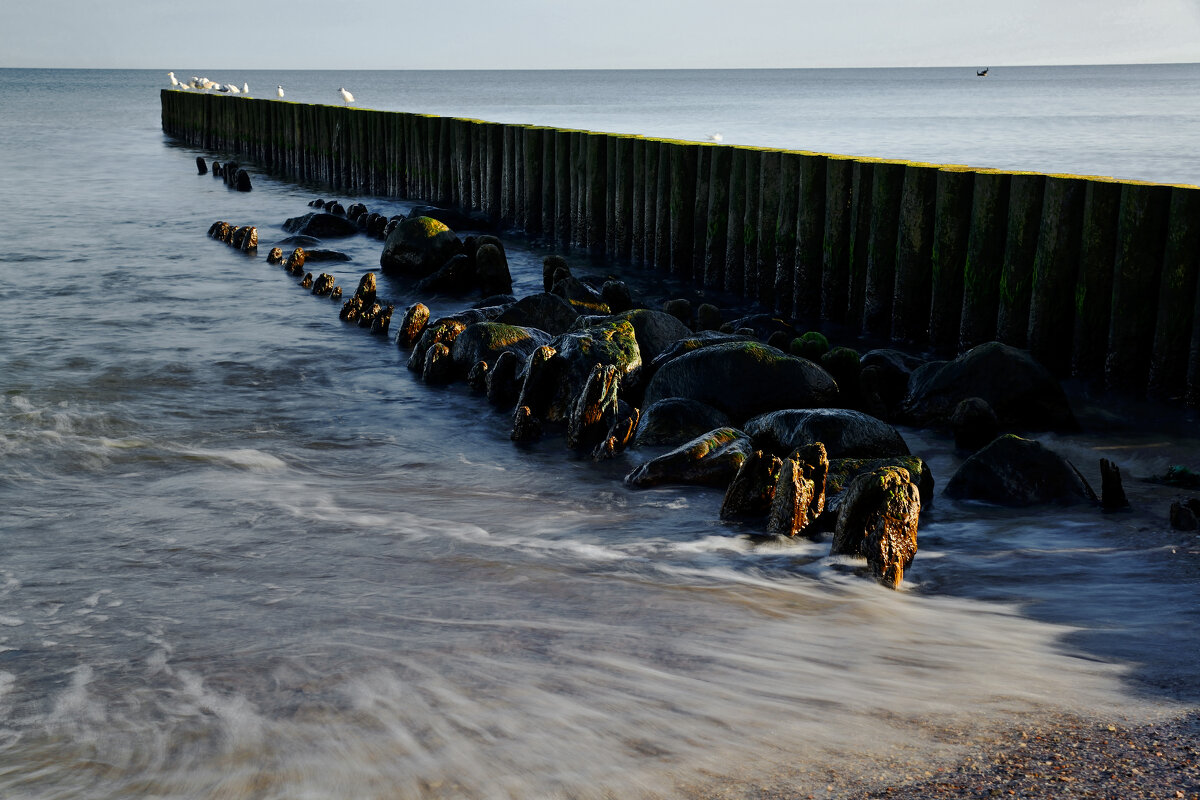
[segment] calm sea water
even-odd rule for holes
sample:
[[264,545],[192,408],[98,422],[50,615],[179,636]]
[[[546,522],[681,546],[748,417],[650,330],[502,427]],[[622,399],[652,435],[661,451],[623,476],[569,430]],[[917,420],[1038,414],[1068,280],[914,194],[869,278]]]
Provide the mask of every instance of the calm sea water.
[[[1159,410],[1153,426],[1086,408],[1087,434],[1049,439],[1095,481],[1100,454],[1123,465],[1136,511],[1108,517],[1090,511],[1013,513],[939,499],[923,518],[920,551],[901,592],[881,589],[821,543],[760,543],[717,519],[720,495],[701,489],[626,490],[620,478],[648,453],[601,465],[569,456],[559,437],[519,451],[508,440],[508,418],[457,387],[429,389],[404,368],[405,352],[337,321],[337,306],[298,289],[293,278],[204,237],[213,220],[258,225],[263,253],[322,187],[290,185],[254,169],[255,191],[243,195],[194,170],[196,152],[161,135],[158,102],[164,72],[0,71],[0,176],[8,202],[0,274],[0,795],[16,798],[498,798],[755,796],[760,787],[829,797],[851,778],[888,783],[954,757],[959,746],[1018,717],[1060,711],[1139,719],[1196,702],[1196,537],[1165,530],[1169,491],[1134,480],[1196,457],[1187,418]],[[343,84],[366,106],[699,139],[719,131],[730,142],[1200,183],[1188,133],[1198,121],[1197,66],[996,70],[985,80],[957,70],[628,73],[283,73],[174,70],[249,85],[258,96],[283,83],[290,100],[332,101]],[[349,287],[378,264],[379,242],[360,237],[336,243],[353,261],[322,266]],[[538,290],[543,247],[506,238],[518,294]],[[902,431],[944,485],[957,459],[937,434]],[[404,201],[353,197],[389,214],[408,209]],[[380,293],[411,303],[385,280]]]

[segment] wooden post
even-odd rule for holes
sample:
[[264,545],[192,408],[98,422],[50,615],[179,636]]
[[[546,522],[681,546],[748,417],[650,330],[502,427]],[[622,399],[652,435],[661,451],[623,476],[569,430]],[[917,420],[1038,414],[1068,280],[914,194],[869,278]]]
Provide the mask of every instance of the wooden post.
[[1198,271],[1200,267],[1200,189],[1192,187],[1174,187],[1171,191],[1164,259],[1157,305],[1158,309],[1148,383],[1149,396],[1160,399],[1177,399],[1184,397],[1188,382],[1191,345],[1200,329],[1194,311]]
[[731,161],[728,180],[728,220],[726,228],[726,245],[724,287],[727,291],[742,293],[745,285],[744,266],[745,241],[744,234],[746,198],[746,150],[740,147],[732,147],[731,152]]
[[[856,162],[846,157],[830,156],[826,162],[825,205],[822,263],[820,274],[820,312],[823,319],[839,322],[845,320],[848,301],[849,276],[852,260],[853,240],[854,184]],[[801,227],[798,231],[798,260],[801,277],[804,273],[804,251],[806,241]],[[804,298],[798,295],[797,307],[804,309]]]
[[900,207],[891,326],[892,340],[912,343],[928,341],[932,286],[932,265],[938,168],[924,165],[910,164],[905,167]]
[[669,260],[671,274],[686,279],[692,278],[694,234],[694,211],[696,188],[697,145],[675,143],[670,148],[670,210]]
[[799,203],[800,173],[800,153],[782,152],[779,159],[779,192],[775,236],[775,273],[774,278],[775,310],[785,317],[793,313],[796,261],[796,237]]
[[882,336],[889,332],[894,289],[900,206],[904,183],[905,168],[904,164],[889,162],[875,162],[872,171],[871,215],[864,291],[863,331],[869,335]]
[[932,258],[931,308],[929,326],[929,341],[934,349],[942,353],[953,351],[958,343],[963,303],[963,274],[965,268],[970,227],[974,172],[963,168],[943,168],[938,170],[935,205],[934,242]]
[[[780,152],[773,150],[761,150],[759,205],[758,213],[759,232],[756,256],[758,300],[768,311],[775,311],[779,305],[779,294],[776,285],[777,261],[777,236],[781,186],[780,163]],[[791,288],[789,284],[786,305],[790,307]]]
[[1046,178],[1040,228],[1033,268],[1027,342],[1031,354],[1054,373],[1061,376],[1069,372],[1072,348],[1074,293],[1078,280],[1080,246],[1082,235],[1085,182],[1073,177],[1050,176]]
[[710,150],[709,189],[709,198],[706,231],[706,243],[703,286],[712,289],[724,288],[725,283],[728,220],[729,216],[729,183],[732,170],[732,147],[715,146]]
[[964,287],[959,344],[960,350],[964,351],[995,338],[1000,274],[1003,267],[1009,202],[1009,173],[978,171],[975,176],[973,191],[971,225],[967,248],[967,259],[964,271]]
[[[827,205],[827,165],[832,161],[824,156],[803,153],[799,158],[797,211],[795,225],[795,247],[792,308],[796,317],[812,327],[822,314],[823,272],[826,263]],[[842,195],[841,223],[840,248],[848,252],[848,212],[850,171],[845,161],[837,160],[836,170],[846,170],[846,185]],[[846,299],[844,295],[840,298],[843,309]]]

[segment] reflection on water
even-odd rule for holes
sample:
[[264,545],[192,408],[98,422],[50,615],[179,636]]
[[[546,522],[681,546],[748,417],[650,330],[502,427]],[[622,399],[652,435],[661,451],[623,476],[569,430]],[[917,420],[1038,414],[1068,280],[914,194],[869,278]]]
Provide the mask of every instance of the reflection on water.
[[[405,352],[337,321],[337,306],[295,288],[293,277],[204,238],[216,218],[256,222],[265,248],[315,192],[257,176],[251,195],[233,193],[192,167],[196,152],[160,143],[153,97],[134,125],[97,124],[90,150],[124,153],[121,170],[100,171],[56,125],[39,134],[71,157],[55,168],[64,181],[39,181],[5,168],[33,143],[0,121],[0,164],[34,199],[21,210],[0,310],[0,793],[7,797],[466,797],[753,796],[753,786],[782,784],[799,794],[823,789],[832,774],[874,776],[898,763],[928,764],[951,753],[946,730],[986,731],[1017,715],[1058,708],[1137,717],[1194,697],[1194,631],[1195,536],[1164,532],[1168,489],[1128,480],[1134,513],[1112,516],[1086,510],[1016,513],[939,499],[922,520],[921,550],[899,593],[877,587],[853,560],[827,557],[828,542],[763,542],[717,520],[720,498],[708,490],[668,487],[634,493],[620,482],[640,454],[601,464],[569,456],[557,437],[518,451],[508,440],[508,417],[457,387],[429,390],[404,368]],[[1196,452],[1193,438],[1112,431],[1052,440],[1093,479],[1098,453],[1117,459],[1129,477],[1152,475]],[[378,243],[358,237],[337,243],[354,260],[324,266],[348,287],[378,263]],[[943,485],[957,462],[942,436],[903,431]],[[519,294],[541,285],[541,248],[506,240]],[[88,202],[85,223],[59,218],[70,188]],[[392,213],[405,205],[366,197],[369,205]],[[380,293],[411,302],[385,279]]]

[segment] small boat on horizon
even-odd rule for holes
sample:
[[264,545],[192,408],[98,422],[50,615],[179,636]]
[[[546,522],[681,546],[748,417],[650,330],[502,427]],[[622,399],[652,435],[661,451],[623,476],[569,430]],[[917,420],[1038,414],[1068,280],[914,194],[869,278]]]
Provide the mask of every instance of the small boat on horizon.
[[986,77],[988,73],[989,69],[990,68],[984,68],[983,70],[979,71],[976,73],[978,77]]

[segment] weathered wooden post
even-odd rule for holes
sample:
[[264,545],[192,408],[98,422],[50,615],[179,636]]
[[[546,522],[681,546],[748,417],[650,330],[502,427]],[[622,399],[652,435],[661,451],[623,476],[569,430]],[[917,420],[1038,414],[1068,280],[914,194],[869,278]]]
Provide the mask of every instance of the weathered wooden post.
[[971,223],[964,274],[962,321],[959,336],[960,350],[964,351],[995,338],[1000,274],[1003,266],[1009,202],[1009,173],[980,170],[975,176],[973,191]]
[[965,268],[970,227],[974,171],[956,167],[944,167],[938,170],[935,206],[934,243],[932,255],[932,273],[929,341],[933,348],[944,353],[956,349],[958,342],[963,302],[963,275]]
[[905,165],[901,163],[876,161],[872,169],[871,213],[865,281],[862,327],[866,334],[882,337],[889,332],[894,290],[900,207],[904,185]]
[[703,283],[706,288],[720,289],[724,287],[725,281],[729,211],[729,183],[732,170],[732,148],[725,146],[715,146],[710,150],[709,189],[709,198],[707,218],[704,275]]
[[[855,162],[847,157],[829,156],[826,162],[826,170],[822,264],[820,272],[820,314],[823,319],[840,322],[846,317],[850,273],[852,258],[854,184]],[[798,227],[798,265],[802,278],[807,265],[803,258],[806,239]],[[806,299],[798,295],[797,308],[804,310]]]
[[909,164],[905,166],[900,204],[893,303],[891,314],[891,339],[911,343],[928,341],[932,286],[932,267],[938,168],[921,164]]
[[1069,373],[1071,357],[1071,336],[1074,329],[1074,291],[1078,281],[1079,254],[1082,236],[1085,181],[1065,176],[1051,176],[1046,179],[1039,234],[1033,266],[1027,344],[1032,355],[1055,374],[1062,375]]
[[1193,339],[1198,329],[1194,303],[1196,295],[1197,273],[1200,268],[1200,188],[1179,186],[1172,188],[1168,216],[1167,236],[1157,305],[1158,309],[1148,381],[1148,394],[1156,399],[1177,399],[1185,396],[1189,371],[1189,356]]

